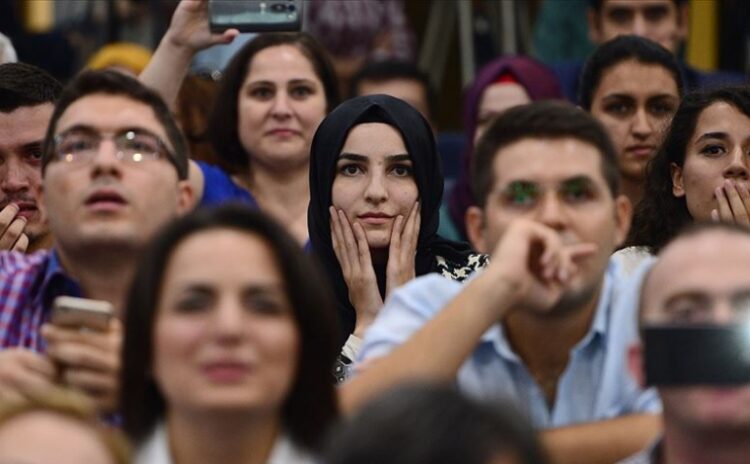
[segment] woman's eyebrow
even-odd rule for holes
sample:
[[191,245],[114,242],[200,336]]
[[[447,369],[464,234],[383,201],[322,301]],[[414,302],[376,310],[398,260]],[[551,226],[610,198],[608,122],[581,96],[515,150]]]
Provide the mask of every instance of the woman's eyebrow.
[[398,154],[396,155],[392,155],[386,156],[386,160],[390,162],[394,162],[411,161],[410,155],[406,154]]
[[340,154],[338,159],[345,159],[353,161],[362,162],[367,162],[369,158],[367,156],[351,153],[350,153],[345,152]]
[[696,139],[696,143],[698,143],[704,140],[709,139],[715,139],[724,140],[728,139],[728,134],[727,134],[723,132],[709,132],[703,134],[699,137]]

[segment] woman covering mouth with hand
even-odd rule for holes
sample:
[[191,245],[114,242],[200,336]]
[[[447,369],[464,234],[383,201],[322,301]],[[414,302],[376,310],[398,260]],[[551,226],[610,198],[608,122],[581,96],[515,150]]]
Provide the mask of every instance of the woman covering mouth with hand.
[[437,235],[443,180],[441,165],[430,126],[419,112],[403,101],[386,95],[372,95],[352,99],[342,104],[323,120],[312,142],[310,170],[310,202],[308,221],[311,246],[324,265],[335,290],[345,345],[335,372],[338,381],[346,379],[347,365],[354,360],[361,338],[382,307],[384,298],[397,287],[420,275],[437,271],[449,279],[462,280],[486,263],[486,256],[473,253],[467,244],[445,240]]

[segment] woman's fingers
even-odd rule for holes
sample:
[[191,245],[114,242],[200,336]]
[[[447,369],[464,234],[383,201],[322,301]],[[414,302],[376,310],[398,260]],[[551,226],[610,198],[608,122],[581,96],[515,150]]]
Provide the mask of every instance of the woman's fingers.
[[360,256],[360,249],[351,224],[350,224],[343,211],[339,210],[338,215],[339,221],[342,227],[343,233],[343,240],[345,245],[345,249],[349,259],[352,272],[358,273],[362,271],[362,268]]
[[732,212],[732,214],[735,223],[745,225],[750,224],[750,220],[745,202],[743,200],[740,193],[740,186],[728,180],[725,180],[723,187],[725,194]]
[[726,222],[734,222],[734,219],[731,208],[729,204],[729,201],[722,187],[717,187],[715,191],[715,196],[717,200],[719,220]]
[[404,216],[398,215],[395,220],[391,232],[389,247],[389,257],[398,257],[400,255],[401,245],[401,239],[404,221]]
[[342,269],[342,274],[347,275],[350,271],[351,266],[350,263],[349,256],[345,248],[342,229],[337,212],[333,206],[329,207],[330,215],[332,243],[336,257]]
[[420,204],[418,200],[412,208],[406,222],[403,235],[404,239],[403,241],[407,244],[408,248],[411,252],[409,254],[411,255],[416,250],[421,221],[420,208]]
[[360,268],[364,271],[372,270],[374,272],[371,259],[368,242],[364,230],[360,224],[355,222],[352,227],[358,250],[358,261]]
[[742,224],[746,224],[750,223],[750,192],[747,187],[743,184],[739,183],[735,183],[735,188],[742,206],[742,210],[746,221]]

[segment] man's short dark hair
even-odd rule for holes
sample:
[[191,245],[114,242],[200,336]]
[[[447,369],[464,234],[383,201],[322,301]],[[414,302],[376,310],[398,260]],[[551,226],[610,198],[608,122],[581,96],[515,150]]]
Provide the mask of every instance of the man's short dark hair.
[[427,115],[429,119],[433,119],[437,115],[436,100],[437,100],[436,93],[430,82],[428,75],[411,62],[400,60],[390,59],[392,60],[375,61],[364,65],[351,79],[349,91],[349,99],[360,95],[359,86],[364,82],[372,82],[379,83],[394,80],[410,80],[418,82],[423,87],[427,102],[429,114]]
[[581,107],[587,110],[591,110],[593,96],[598,88],[606,71],[622,62],[633,60],[641,64],[661,66],[670,74],[675,83],[680,97],[683,93],[683,80],[677,60],[671,52],[659,44],[641,36],[631,35],[622,35],[608,41],[596,48],[587,60],[581,73],[578,90],[578,96]]
[[[589,7],[597,13],[600,13],[603,6],[605,0],[589,0]],[[679,7],[688,3],[688,0],[672,0],[678,8]]]
[[49,103],[54,104],[62,92],[62,84],[44,70],[35,66],[23,63],[5,63],[0,65],[0,113],[10,113],[21,107],[34,106]]
[[494,183],[493,163],[500,150],[510,145],[525,139],[556,139],[571,138],[590,144],[600,153],[602,174],[613,197],[619,195],[619,173],[616,151],[606,131],[598,121],[585,111],[568,103],[552,101],[539,101],[509,109],[494,120],[478,142],[471,166],[471,185],[478,206],[483,208]]
[[513,406],[505,403],[483,403],[467,398],[450,386],[422,384],[397,387],[376,398],[358,411],[347,423],[340,425],[331,437],[325,459],[327,464],[486,464],[499,457],[514,457],[513,462],[521,464],[542,464],[548,461],[531,427]]
[[64,89],[56,105],[45,137],[43,149],[42,172],[44,173],[47,166],[53,159],[53,141],[59,119],[69,106],[81,98],[96,94],[102,94],[116,96],[122,96],[147,105],[153,110],[155,116],[163,127],[172,146],[173,156],[168,157],[168,161],[176,168],[180,180],[187,180],[188,170],[188,148],[183,135],[172,116],[170,110],[158,94],[145,86],[135,79],[118,72],[105,70],[101,71],[87,71],[80,74],[68,85]]

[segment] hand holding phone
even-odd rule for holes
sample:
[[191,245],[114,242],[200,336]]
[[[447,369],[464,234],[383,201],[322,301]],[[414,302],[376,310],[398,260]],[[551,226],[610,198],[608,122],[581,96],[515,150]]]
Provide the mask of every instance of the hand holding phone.
[[105,331],[108,327],[114,311],[112,305],[105,301],[71,297],[67,296],[61,296],[54,299],[51,321],[55,326],[66,328],[95,330],[96,331]]
[[55,300],[51,324],[42,326],[42,334],[47,343],[47,355],[57,366],[59,383],[83,392],[93,400],[101,412],[111,412],[116,409],[119,387],[120,356],[123,334],[122,324],[113,314],[111,305],[106,302],[66,297],[61,297]]
[[191,58],[194,53],[214,45],[231,43],[240,32],[235,29],[222,29],[220,33],[215,33],[210,30],[209,11],[209,0],[181,0],[176,7],[165,35],[155,54],[155,58],[159,56],[162,49],[168,56],[175,53],[179,54],[187,52]]

